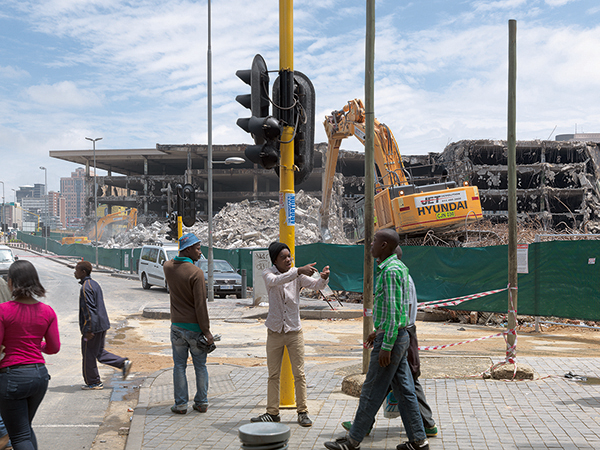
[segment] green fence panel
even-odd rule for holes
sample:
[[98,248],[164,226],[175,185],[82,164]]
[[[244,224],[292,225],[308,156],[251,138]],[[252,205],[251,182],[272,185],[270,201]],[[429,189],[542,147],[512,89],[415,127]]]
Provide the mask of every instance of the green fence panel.
[[330,279],[329,286],[335,290],[343,290],[355,292],[362,292],[363,288],[364,248],[362,245],[342,245],[319,243],[296,246],[296,266],[302,266],[316,261],[316,267],[320,272],[326,265],[330,265]]
[[[529,274],[519,274],[518,285],[518,314],[549,316],[587,320],[600,320],[600,291],[597,286],[600,278],[600,241],[575,241],[563,242],[556,241],[531,244],[528,251],[529,267]],[[479,311],[506,312],[508,305],[508,296],[507,291],[467,302],[461,305],[462,309],[470,309]],[[507,278],[507,268],[503,272]]]
[[[49,252],[63,256],[69,256],[89,261],[95,264],[96,258],[96,250],[93,245],[76,243],[74,244],[64,245],[54,239],[37,236],[19,232],[17,236],[18,239],[31,245],[40,250],[47,248]],[[137,272],[137,266],[141,248],[127,249],[109,249],[98,247],[98,261],[99,265],[126,271]]]

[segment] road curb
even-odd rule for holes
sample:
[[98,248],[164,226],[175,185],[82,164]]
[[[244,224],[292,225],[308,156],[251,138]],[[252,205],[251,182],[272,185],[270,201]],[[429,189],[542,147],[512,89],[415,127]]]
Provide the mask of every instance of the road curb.
[[160,375],[167,371],[172,370],[172,368],[167,368],[156,371],[145,379],[139,391],[138,403],[134,410],[134,412],[125,448],[125,450],[141,450],[143,444],[145,424],[146,413],[149,407],[151,390],[152,385]]
[[[363,311],[355,309],[349,310],[314,309],[310,307],[300,309],[300,315],[301,319],[314,320],[336,320],[360,318],[363,317]],[[143,308],[142,317],[151,319],[162,320],[170,320],[170,308],[169,304],[164,306],[151,306]],[[244,315],[244,318],[249,319],[266,319],[268,311],[258,313],[254,314]]]

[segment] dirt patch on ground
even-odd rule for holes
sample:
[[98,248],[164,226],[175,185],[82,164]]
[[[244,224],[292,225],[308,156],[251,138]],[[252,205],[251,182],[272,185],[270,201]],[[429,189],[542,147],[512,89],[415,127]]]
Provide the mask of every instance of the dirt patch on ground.
[[[126,326],[122,327],[111,328],[107,334],[106,347],[108,351],[127,357],[133,362],[132,371],[144,375],[148,375],[158,370],[174,366],[170,351],[171,345],[166,343],[161,343],[149,341],[141,335],[135,327]],[[142,319],[138,316],[131,316],[137,320],[150,321],[146,319]],[[163,355],[159,352],[169,350],[169,355]]]

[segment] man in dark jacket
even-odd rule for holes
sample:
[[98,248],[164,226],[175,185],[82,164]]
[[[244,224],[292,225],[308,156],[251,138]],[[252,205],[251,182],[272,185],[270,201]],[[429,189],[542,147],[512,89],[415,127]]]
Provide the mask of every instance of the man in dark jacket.
[[200,241],[192,232],[182,236],[179,240],[179,255],[173,259],[164,263],[163,268],[170,292],[171,338],[174,364],[173,373],[174,396],[175,404],[171,407],[171,411],[176,414],[187,414],[189,398],[186,371],[188,356],[191,354],[196,377],[196,393],[194,397],[193,409],[204,414],[208,408],[208,385],[209,379],[206,365],[207,355],[211,350],[214,339],[210,329],[210,323],[206,298],[206,284],[203,271],[194,264],[201,256]]
[[106,310],[100,285],[90,277],[92,270],[92,264],[87,261],[82,261],[76,264],[74,275],[81,285],[79,301],[79,323],[82,336],[81,344],[83,360],[83,376],[86,384],[81,387],[85,390],[98,390],[103,388],[96,361],[120,369],[125,380],[131,369],[132,363],[129,359],[118,356],[106,351],[104,347],[106,332],[110,327],[110,323]]

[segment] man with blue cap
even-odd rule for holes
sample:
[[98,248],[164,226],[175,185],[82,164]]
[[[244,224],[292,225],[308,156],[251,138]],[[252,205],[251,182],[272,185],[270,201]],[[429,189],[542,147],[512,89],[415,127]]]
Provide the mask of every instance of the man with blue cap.
[[179,255],[173,259],[165,262],[163,269],[170,293],[171,339],[174,363],[173,374],[174,393],[175,403],[171,408],[172,412],[178,414],[186,414],[189,400],[186,373],[188,354],[191,353],[196,377],[196,393],[194,400],[193,409],[202,413],[206,412],[208,408],[208,372],[206,367],[207,347],[214,343],[214,339],[210,331],[210,325],[206,297],[206,285],[203,271],[194,264],[201,256],[200,241],[192,232],[184,235],[179,239]]

